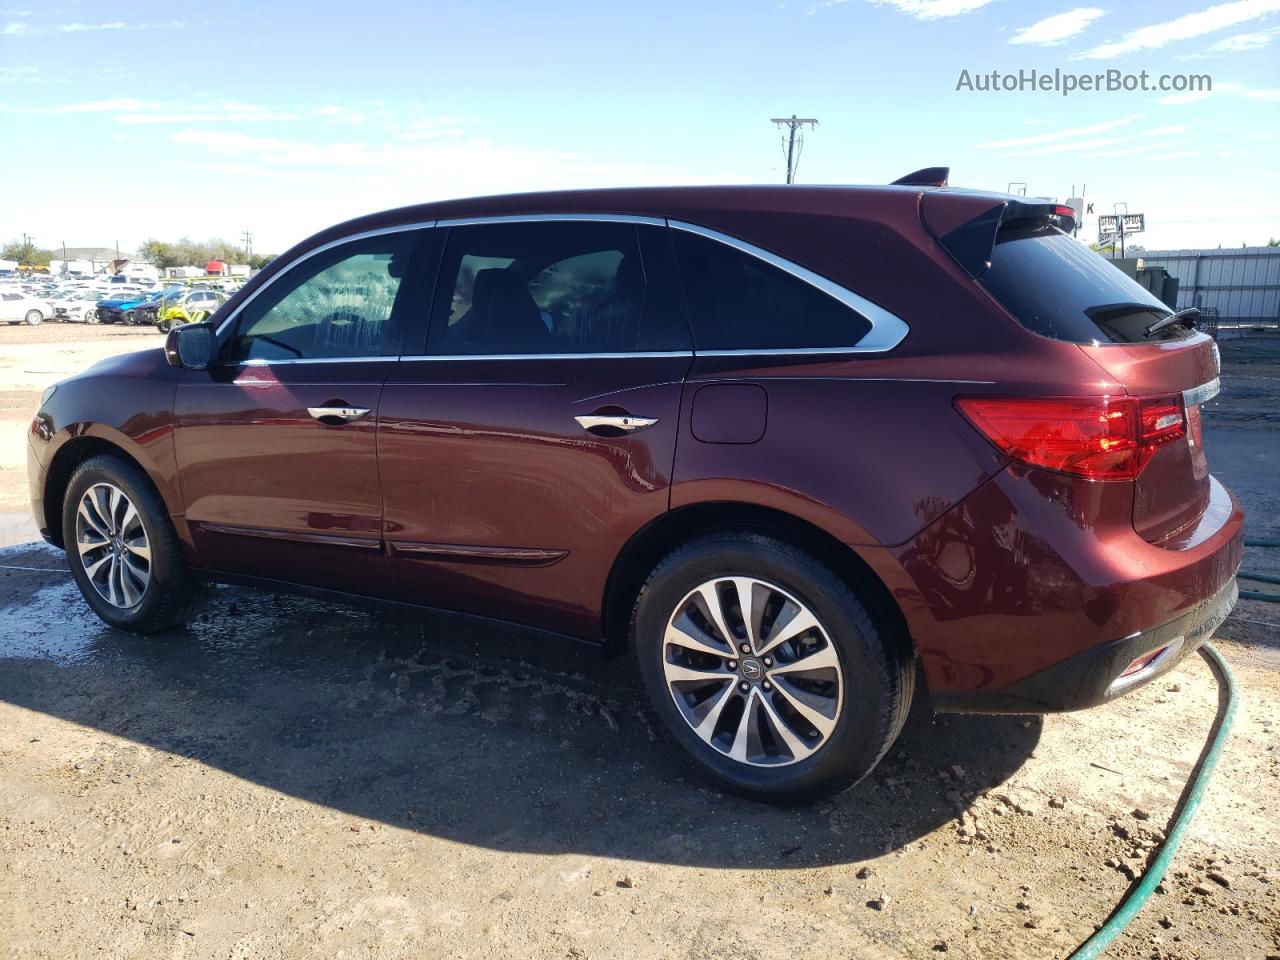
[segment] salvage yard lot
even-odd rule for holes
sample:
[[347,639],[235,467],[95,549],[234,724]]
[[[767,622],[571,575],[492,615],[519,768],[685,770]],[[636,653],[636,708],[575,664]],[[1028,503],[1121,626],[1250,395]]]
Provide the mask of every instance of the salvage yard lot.
[[[0,527],[0,660],[0,956],[713,958],[1062,957],[1106,918],[1159,839],[1211,725],[1219,691],[1198,657],[1136,694],[1090,712],[1042,718],[944,717],[934,720],[919,703],[901,740],[871,778],[833,800],[781,810],[725,796],[686,779],[646,726],[626,662],[560,641],[453,616],[396,617],[238,588],[218,588],[192,629],[149,640],[109,631],[83,605],[58,552],[32,541],[26,510],[25,430],[43,385],[112,352],[159,344],[155,332],[49,325],[0,332]],[[1164,886],[1108,955],[1129,958],[1263,958],[1280,953],[1280,757],[1276,751],[1280,607],[1243,600],[1214,641],[1233,666],[1243,699],[1226,753]],[[1246,502],[1249,536],[1280,540],[1280,342],[1257,339],[1224,343],[1224,396],[1206,412],[1206,445],[1214,471]],[[1245,568],[1280,573],[1280,551],[1248,549]]]

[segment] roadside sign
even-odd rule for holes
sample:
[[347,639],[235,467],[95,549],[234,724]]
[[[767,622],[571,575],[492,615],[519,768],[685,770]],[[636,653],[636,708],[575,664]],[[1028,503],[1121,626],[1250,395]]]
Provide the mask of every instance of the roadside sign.
[[1098,215],[1098,228],[1100,237],[1104,235],[1114,235],[1120,232],[1122,225],[1124,236],[1145,232],[1145,214]]

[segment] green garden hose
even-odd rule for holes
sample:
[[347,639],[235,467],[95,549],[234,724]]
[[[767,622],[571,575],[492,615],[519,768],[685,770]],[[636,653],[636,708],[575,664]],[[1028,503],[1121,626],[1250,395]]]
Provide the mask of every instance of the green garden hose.
[[1238,578],[1254,581],[1272,584],[1280,584],[1280,577],[1270,575],[1266,575],[1242,570],[1237,573]]
[[1237,706],[1234,678],[1227,664],[1211,644],[1205,643],[1199,650],[1217,678],[1219,685],[1218,713],[1208,740],[1175,808],[1171,826],[1162,845],[1142,876],[1131,888],[1104,924],[1066,960],[1091,960],[1098,957],[1124,930],[1145,904],[1163,878],[1199,805],[1227,738]]

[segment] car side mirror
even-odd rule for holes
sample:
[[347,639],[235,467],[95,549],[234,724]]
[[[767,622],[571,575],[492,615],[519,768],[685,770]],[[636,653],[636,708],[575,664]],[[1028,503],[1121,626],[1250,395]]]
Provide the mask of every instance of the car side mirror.
[[172,328],[167,335],[165,345],[165,355],[168,362],[172,367],[196,370],[207,370],[213,361],[216,345],[215,329],[211,323],[201,322],[186,324]]

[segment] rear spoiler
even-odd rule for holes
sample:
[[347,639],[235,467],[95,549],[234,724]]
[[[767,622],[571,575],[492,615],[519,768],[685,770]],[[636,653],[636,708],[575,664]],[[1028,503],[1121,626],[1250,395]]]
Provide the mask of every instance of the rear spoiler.
[[977,277],[987,268],[998,232],[1005,227],[1022,223],[1044,222],[1071,234],[1075,227],[1075,212],[1072,207],[1051,201],[1013,197],[998,199],[989,195],[953,193],[928,193],[922,198],[921,213],[925,226],[956,261],[970,276]]
[[920,169],[893,181],[891,185],[929,186],[942,188],[948,186],[949,172],[949,167],[931,167]]

